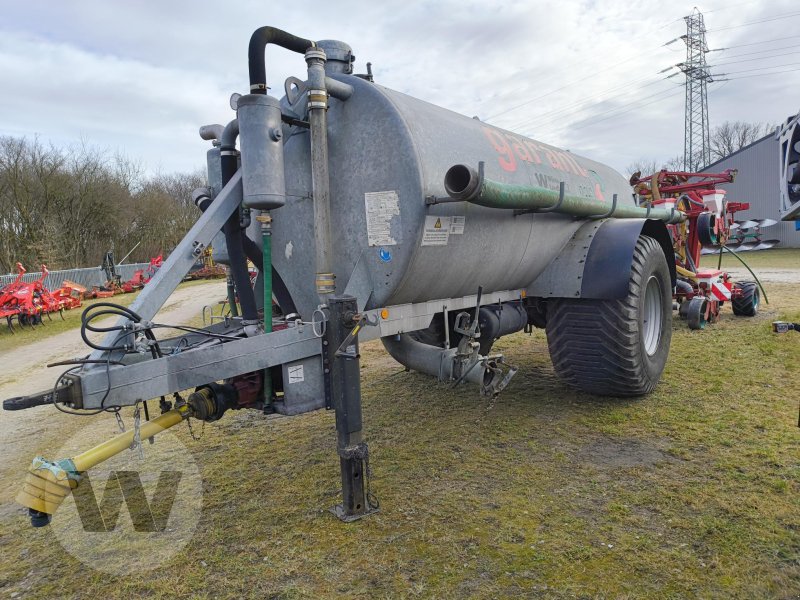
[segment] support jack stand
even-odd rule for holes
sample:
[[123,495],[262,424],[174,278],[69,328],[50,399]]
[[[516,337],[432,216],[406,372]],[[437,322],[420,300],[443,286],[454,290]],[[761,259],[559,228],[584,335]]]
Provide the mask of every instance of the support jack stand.
[[[337,434],[337,449],[340,459],[342,487],[342,503],[332,508],[331,512],[344,522],[352,522],[378,511],[378,502],[369,489],[370,474],[368,445],[363,439],[360,382],[360,370],[357,332],[360,324],[356,300],[353,296],[331,297],[328,303],[330,312],[323,346],[331,372],[325,374],[329,379],[332,403],[335,410]],[[348,342],[343,350],[338,350],[344,342]]]

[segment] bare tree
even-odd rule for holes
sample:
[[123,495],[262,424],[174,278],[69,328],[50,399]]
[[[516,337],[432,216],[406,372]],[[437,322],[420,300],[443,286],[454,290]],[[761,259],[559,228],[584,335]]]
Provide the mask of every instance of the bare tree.
[[126,251],[140,241],[141,245],[131,260],[146,260],[158,254],[165,254],[172,250],[199,215],[190,198],[191,190],[204,184],[202,173],[160,175],[144,179],[140,166],[120,156],[112,156],[85,143],[64,149],[44,145],[39,140],[0,136],[0,272],[11,272],[17,260],[33,271],[45,262],[51,269],[99,265],[106,250]]
[[775,127],[766,123],[749,123],[741,121],[725,121],[724,123],[714,128],[710,135],[712,160],[720,160],[765,136]]
[[638,172],[642,176],[649,176],[664,169],[672,171],[682,170],[683,166],[683,160],[682,156],[677,156],[664,161],[659,161],[655,159],[639,159],[627,166],[625,170],[628,177]]

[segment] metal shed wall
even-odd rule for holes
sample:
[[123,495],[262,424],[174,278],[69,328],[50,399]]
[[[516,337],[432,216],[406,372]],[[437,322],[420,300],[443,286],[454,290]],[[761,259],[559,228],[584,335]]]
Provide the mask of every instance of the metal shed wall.
[[778,141],[773,132],[764,137],[721,160],[706,167],[704,171],[717,172],[727,169],[739,169],[735,182],[722,187],[728,192],[726,198],[731,201],[749,202],[751,206],[749,210],[736,213],[737,220],[770,218],[776,220],[778,224],[763,230],[762,235],[763,239],[780,239],[780,247],[800,247],[800,231],[795,230],[795,223],[780,221],[779,209],[780,205],[779,189],[780,163]]
[[[88,268],[74,269],[55,271],[50,271],[45,279],[44,284],[48,289],[53,290],[60,288],[65,279],[81,285],[91,290],[92,286],[102,286],[106,281],[105,271],[100,267]],[[116,265],[117,272],[120,276],[122,281],[132,278],[136,270],[148,268],[149,263],[133,263],[133,264]],[[17,274],[0,275],[0,288],[16,279]],[[42,272],[28,272],[23,277],[24,282],[31,282],[40,278]]]

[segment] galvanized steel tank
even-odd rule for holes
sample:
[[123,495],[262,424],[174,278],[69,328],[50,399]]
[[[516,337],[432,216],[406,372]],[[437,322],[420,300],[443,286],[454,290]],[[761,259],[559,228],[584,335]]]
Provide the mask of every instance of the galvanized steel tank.
[[[559,189],[559,182],[566,183],[566,193],[596,199],[600,214],[617,193],[619,203],[634,203],[629,184],[619,173],[602,164],[492,126],[354,76],[331,73],[332,78],[348,83],[356,90],[346,102],[331,99],[328,114],[332,216],[337,292],[355,294],[362,309],[467,295],[482,285],[485,292],[522,288],[531,283],[563,248],[582,221],[559,214],[527,214],[515,216],[513,212],[459,203],[426,205],[426,196],[445,197],[444,176],[451,165],[485,163],[486,177],[498,181]],[[284,126],[287,203],[273,213],[273,260],[302,314],[307,316],[319,304],[314,287],[314,245],[309,132],[303,128]],[[299,115],[304,115],[305,96],[300,96],[292,106],[285,97],[281,103]]]

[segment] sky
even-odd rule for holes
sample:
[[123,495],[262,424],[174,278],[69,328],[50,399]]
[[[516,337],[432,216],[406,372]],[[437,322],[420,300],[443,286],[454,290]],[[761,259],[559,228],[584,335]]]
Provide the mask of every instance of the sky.
[[[230,93],[248,91],[247,46],[253,29],[268,24],[310,39],[341,39],[353,46],[356,72],[365,72],[365,62],[372,62],[376,83],[611,165],[622,172],[635,160],[664,161],[683,152],[684,109],[683,74],[667,78],[685,58],[684,17],[692,12],[694,4],[656,0],[530,0],[510,3],[496,0],[294,2],[178,0],[114,2],[107,0],[16,2],[0,0],[0,135],[26,136],[61,147],[84,143],[133,159],[149,174],[201,170],[208,145],[197,134],[200,124],[228,122],[234,116],[229,106]],[[713,0],[698,6],[705,17],[711,73],[723,74],[707,87],[711,128],[727,120],[780,123],[800,109],[800,8],[791,0],[750,1]],[[306,77],[303,57],[271,46],[267,51],[267,76],[277,92],[287,76]]]

